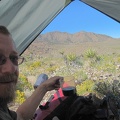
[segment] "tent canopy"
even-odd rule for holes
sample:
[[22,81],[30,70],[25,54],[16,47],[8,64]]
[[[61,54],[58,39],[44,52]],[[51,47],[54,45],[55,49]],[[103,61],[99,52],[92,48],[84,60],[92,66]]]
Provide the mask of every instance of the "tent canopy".
[[81,0],[81,1],[94,8],[97,10],[98,10],[103,13],[112,18],[118,22],[120,22],[120,0]]
[[[19,54],[22,54],[24,51],[35,39],[49,24],[67,5],[71,4],[73,0],[1,0],[0,3],[0,25],[3,25],[7,27],[11,33],[17,47]],[[118,0],[80,0],[80,2],[83,2],[94,8],[98,10],[117,21],[120,22],[120,1]]]

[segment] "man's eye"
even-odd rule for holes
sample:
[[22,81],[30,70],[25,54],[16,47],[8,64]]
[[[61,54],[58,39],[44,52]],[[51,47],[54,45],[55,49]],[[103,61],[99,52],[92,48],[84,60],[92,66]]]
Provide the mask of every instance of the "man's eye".
[[4,59],[3,58],[2,54],[1,56],[0,54],[0,60]]
[[0,59],[4,58],[4,55],[0,55]]
[[0,56],[0,65],[4,64],[6,61],[6,60],[5,56],[1,55]]
[[10,60],[16,65],[18,64],[18,56],[10,56]]

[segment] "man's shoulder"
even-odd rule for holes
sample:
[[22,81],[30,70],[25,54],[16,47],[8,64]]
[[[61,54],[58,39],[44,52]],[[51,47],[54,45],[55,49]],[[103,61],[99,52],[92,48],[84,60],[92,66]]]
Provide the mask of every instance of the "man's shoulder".
[[17,115],[15,111],[13,111],[9,110],[9,113],[3,112],[5,111],[0,110],[0,120],[17,120]]
[[12,120],[17,120],[17,113],[15,111],[9,110],[10,114],[10,116],[14,119]]

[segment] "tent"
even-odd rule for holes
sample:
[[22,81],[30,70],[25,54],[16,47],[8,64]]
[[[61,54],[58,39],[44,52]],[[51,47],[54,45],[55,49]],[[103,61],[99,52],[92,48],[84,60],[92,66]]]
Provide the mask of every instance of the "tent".
[[[7,27],[11,33],[17,47],[19,54],[21,55],[25,50],[36,38],[49,24],[63,9],[74,1],[75,0],[0,0],[0,25],[3,25]],[[80,0],[80,2],[83,2],[88,5],[103,13],[112,18],[118,22],[120,22],[120,1],[118,0]]]

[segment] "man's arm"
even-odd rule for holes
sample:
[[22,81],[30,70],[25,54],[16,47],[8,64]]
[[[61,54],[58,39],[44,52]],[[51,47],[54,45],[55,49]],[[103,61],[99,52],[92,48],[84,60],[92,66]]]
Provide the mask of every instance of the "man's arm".
[[47,91],[49,91],[55,89],[59,89],[60,86],[59,81],[61,79],[63,79],[63,77],[56,76],[54,77],[53,77],[43,83],[37,87],[37,88],[29,98],[21,105],[19,107],[16,112],[17,112],[17,120],[28,120],[32,118],[34,114],[36,109],[38,106],[40,102],[43,98]]

